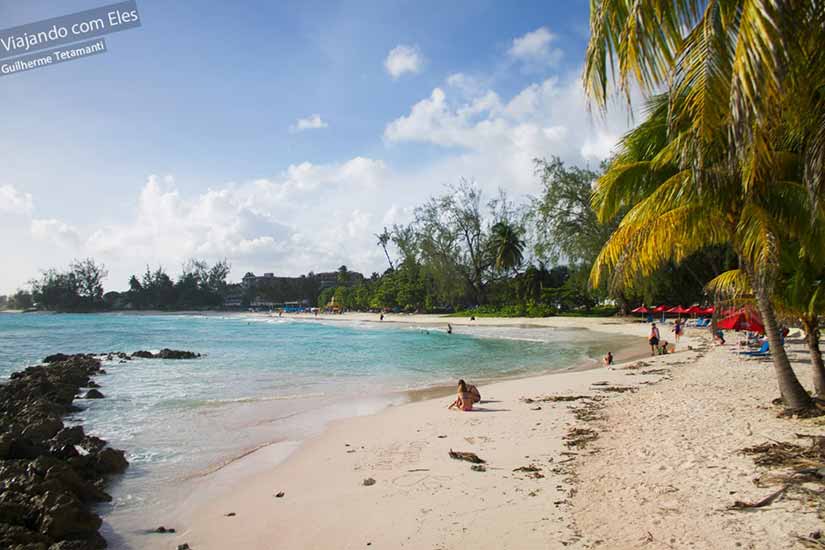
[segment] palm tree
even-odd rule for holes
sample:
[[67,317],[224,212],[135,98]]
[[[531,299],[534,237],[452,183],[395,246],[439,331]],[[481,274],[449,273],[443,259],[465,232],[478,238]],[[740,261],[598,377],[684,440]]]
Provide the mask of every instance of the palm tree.
[[825,51],[825,10],[820,0],[782,1],[778,0],[591,0],[590,37],[585,60],[584,85],[588,96],[604,109],[611,94],[610,81],[615,80],[615,90],[624,95],[629,103],[634,87],[649,94],[667,85],[672,96],[686,99],[673,114],[674,120],[685,118],[692,120],[695,137],[701,138],[693,145],[700,154],[708,138],[722,126],[733,136],[730,152],[746,165],[764,151],[764,140],[779,120],[791,121],[805,145],[802,151],[805,183],[815,199],[824,189],[822,175],[825,164]]
[[[820,339],[819,325],[821,312],[825,310],[825,273],[815,268],[811,256],[803,249],[797,246],[789,245],[783,249],[781,264],[782,273],[777,282],[774,297],[776,308],[781,316],[801,325],[805,332],[810,355],[813,377],[814,395],[820,399],[825,399],[825,365],[819,343]],[[708,283],[707,288],[718,296],[723,296],[730,299],[747,299],[753,295],[749,280],[742,270],[735,269],[721,274]]]
[[494,260],[494,264],[495,268],[505,272],[512,270],[516,272],[517,268],[523,263],[523,252],[525,244],[521,237],[521,229],[506,221],[499,221],[491,227],[490,245]]
[[[649,204],[635,212],[616,233],[646,242],[634,232],[640,222],[660,213],[675,227],[662,242],[647,241],[647,246],[670,252],[639,250],[635,267],[655,265],[665,256],[681,259],[687,250],[713,242],[730,241],[751,284],[768,333],[781,392],[788,408],[808,408],[812,402],[794,375],[781,342],[771,297],[780,247],[779,229],[806,230],[798,226],[801,211],[817,217],[818,196],[822,193],[821,173],[825,162],[825,55],[821,47],[825,34],[825,11],[819,1],[780,2],[773,0],[591,0],[591,30],[584,75],[586,93],[603,109],[607,104],[609,79],[617,77],[616,88],[630,100],[631,90],[637,86],[647,94],[667,84],[667,116],[647,135],[640,134],[637,146],[657,140],[646,165],[625,164],[616,178],[633,181],[635,175],[645,178],[643,184],[657,188],[649,195],[661,205]],[[683,223],[675,218],[689,215],[704,224]],[[811,205],[798,200],[807,186]],[[701,208],[715,215],[711,220],[698,215]],[[616,256],[601,263],[615,265]],[[622,271],[638,273],[623,264]],[[687,239],[698,239],[686,247]],[[727,238],[718,230],[730,231]]]
[[394,270],[393,262],[392,262],[388,253],[387,246],[391,239],[391,235],[385,226],[383,232],[379,234],[374,234],[378,239],[377,244],[382,247],[388,262],[391,270]]
[[598,181],[593,195],[593,207],[601,219],[610,219],[623,209],[630,208],[596,259],[591,275],[591,282],[595,287],[607,273],[613,289],[632,285],[640,276],[647,277],[667,261],[678,262],[707,247],[729,244],[737,254],[758,303],[770,342],[781,395],[789,409],[803,409],[811,406],[811,400],[793,372],[783,346],[771,298],[781,238],[785,234],[804,235],[810,227],[799,213],[807,211],[807,195],[803,186],[793,180],[793,166],[789,162],[769,186],[762,180],[755,181],[746,194],[742,192],[742,173],[724,157],[727,146],[725,133],[715,132],[716,145],[707,149],[698,179],[692,166],[681,166],[684,143],[693,140],[693,129],[686,124],[672,125],[673,102],[666,96],[658,96],[651,101],[649,118],[624,138],[621,152]]
[[779,296],[779,311],[799,321],[806,333],[806,340],[811,358],[811,363],[813,375],[814,395],[820,399],[825,399],[825,365],[819,343],[820,339],[819,325],[820,321],[820,314],[825,308],[825,283],[822,279],[812,280],[812,272],[804,267],[797,270],[780,286],[782,290]]

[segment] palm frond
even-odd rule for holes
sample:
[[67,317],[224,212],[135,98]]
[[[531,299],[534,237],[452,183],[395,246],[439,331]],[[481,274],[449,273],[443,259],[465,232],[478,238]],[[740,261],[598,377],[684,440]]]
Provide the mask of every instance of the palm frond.
[[733,269],[720,274],[707,283],[705,287],[707,291],[712,293],[722,299],[735,299],[752,293],[750,281],[745,271],[740,269]]

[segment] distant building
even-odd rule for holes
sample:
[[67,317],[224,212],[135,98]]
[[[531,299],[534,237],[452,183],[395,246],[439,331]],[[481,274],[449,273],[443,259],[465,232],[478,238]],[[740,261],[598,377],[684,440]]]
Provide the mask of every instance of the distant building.
[[269,272],[265,273],[261,276],[257,276],[251,272],[246,273],[242,280],[243,286],[248,289],[279,283],[294,283],[309,280],[317,282],[321,289],[339,286],[351,286],[364,282],[364,277],[362,273],[351,271],[346,271],[346,281],[339,281],[339,271],[331,271],[333,272],[311,273],[307,276],[293,277],[276,277],[273,273]]

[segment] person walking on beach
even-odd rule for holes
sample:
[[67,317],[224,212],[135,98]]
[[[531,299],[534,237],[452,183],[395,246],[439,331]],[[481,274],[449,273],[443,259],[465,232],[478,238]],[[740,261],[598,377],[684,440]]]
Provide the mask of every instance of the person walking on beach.
[[610,351],[609,350],[605,356],[604,355],[603,361],[606,367],[608,367],[608,368],[613,365],[614,361],[614,357]]
[[681,322],[677,319],[674,326],[673,331],[675,335],[675,341],[678,346],[678,344],[681,336],[683,332],[683,328]]
[[657,347],[659,343],[660,337],[660,333],[658,328],[655,323],[652,323],[648,341],[651,348],[651,355],[655,356],[657,351]]

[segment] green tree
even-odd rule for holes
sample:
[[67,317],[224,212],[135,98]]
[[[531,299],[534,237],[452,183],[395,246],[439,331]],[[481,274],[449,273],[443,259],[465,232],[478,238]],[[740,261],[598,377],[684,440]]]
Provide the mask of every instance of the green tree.
[[492,226],[490,238],[489,242],[494,259],[494,265],[496,269],[505,272],[514,271],[516,274],[523,261],[523,252],[525,244],[521,237],[522,230],[505,220],[498,222]]
[[619,225],[601,251],[593,267],[591,281],[596,286],[607,272],[614,287],[629,287],[640,277],[648,277],[668,261],[679,263],[696,252],[715,246],[731,246],[751,284],[768,334],[780,391],[789,409],[802,409],[811,406],[811,401],[793,372],[783,346],[771,297],[781,236],[795,238],[807,232],[807,223],[801,221],[799,214],[807,211],[804,188],[794,180],[794,170],[787,165],[783,171],[774,173],[771,182],[759,179],[750,182],[748,192],[743,195],[742,178],[750,177],[724,156],[728,149],[727,134],[715,132],[716,146],[709,149],[701,161],[710,173],[698,171],[693,164],[682,165],[683,159],[678,151],[686,141],[694,141],[692,126],[686,121],[680,126],[672,127],[672,98],[661,96],[652,100],[649,119],[627,135],[622,143],[622,150],[598,182],[593,197],[593,206],[601,219],[610,219],[626,209]]
[[537,257],[556,263],[563,260],[572,265],[590,266],[607,240],[618,224],[618,216],[600,221],[591,206],[592,186],[599,176],[600,172],[574,167],[568,167],[556,156],[549,160],[537,158],[534,162],[535,171],[542,185],[542,193],[531,202],[530,218],[535,225],[535,252]]

